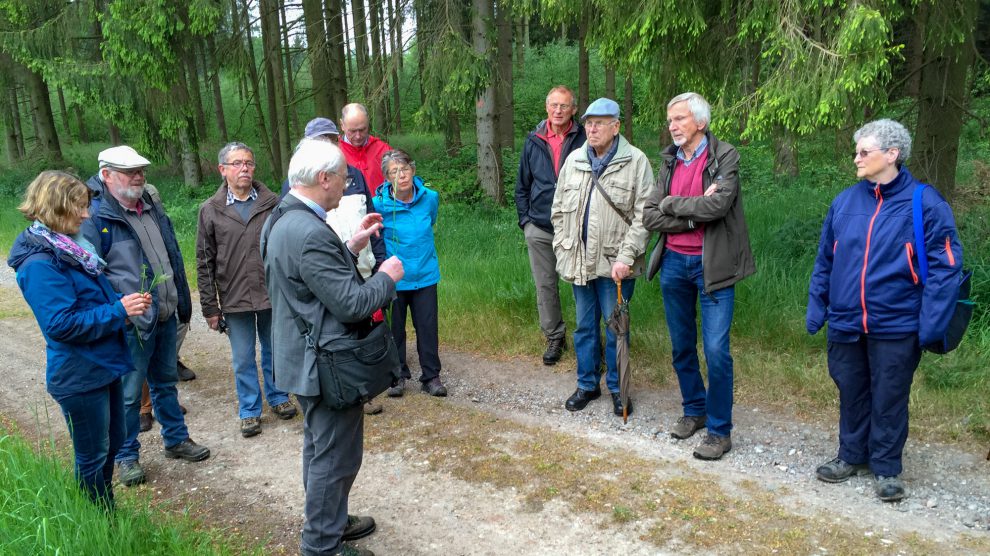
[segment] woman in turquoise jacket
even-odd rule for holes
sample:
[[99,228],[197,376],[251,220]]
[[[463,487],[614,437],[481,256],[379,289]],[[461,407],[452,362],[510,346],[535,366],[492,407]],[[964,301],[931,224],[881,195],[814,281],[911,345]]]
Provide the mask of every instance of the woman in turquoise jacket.
[[402,364],[400,382],[387,392],[390,397],[400,397],[403,393],[406,379],[412,378],[406,362],[405,327],[407,309],[411,313],[417,339],[417,349],[421,370],[421,390],[433,396],[447,396],[447,390],[439,376],[441,365],[438,352],[438,320],[437,283],[441,280],[433,232],[438,213],[439,196],[436,192],[426,187],[422,179],[415,175],[415,163],[403,150],[395,149],[385,153],[382,160],[382,170],[387,180],[379,189],[374,198],[375,210],[382,215],[387,255],[398,257],[402,262],[406,276],[396,285],[397,297],[392,306],[391,326]]
[[77,178],[61,172],[47,171],[41,173],[28,187],[19,210],[32,224],[16,238],[7,262],[16,272],[16,281],[33,312],[46,342],[46,384],[48,392],[59,404],[67,423],[75,454],[75,470],[78,481],[92,499],[110,509],[114,506],[111,482],[115,455],[125,438],[121,377],[134,369],[125,337],[128,318],[142,315],[152,303],[150,293],[133,293],[122,296],[116,293],[104,273],[105,263],[95,252],[95,248],[78,233],[82,222],[89,215],[90,191]]

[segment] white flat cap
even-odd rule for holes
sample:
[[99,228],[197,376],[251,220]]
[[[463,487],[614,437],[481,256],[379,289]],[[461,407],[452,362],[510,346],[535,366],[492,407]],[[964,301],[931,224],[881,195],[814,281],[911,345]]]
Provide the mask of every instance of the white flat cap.
[[101,151],[98,156],[99,168],[110,167],[124,170],[128,169],[143,168],[151,165],[151,162],[136,152],[136,150],[129,146],[117,146]]

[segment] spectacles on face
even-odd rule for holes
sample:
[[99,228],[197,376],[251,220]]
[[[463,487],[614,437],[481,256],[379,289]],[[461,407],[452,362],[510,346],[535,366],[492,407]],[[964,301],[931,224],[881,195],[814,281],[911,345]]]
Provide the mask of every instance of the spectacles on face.
[[244,168],[251,170],[256,167],[256,163],[251,160],[239,160],[235,161],[222,163],[222,165],[230,167],[239,169],[243,167]]
[[891,148],[876,148],[874,149],[861,149],[853,153],[854,160],[858,159],[862,159],[866,158],[870,154],[877,151],[886,151]]
[[548,103],[547,106],[551,111],[559,111],[557,110],[566,111],[568,110],[574,105],[566,103]]
[[134,169],[113,169],[114,172],[128,177],[129,178],[133,178],[138,175],[144,175],[144,168],[136,168]]
[[584,124],[584,128],[593,130],[606,127],[618,122],[618,120],[612,120],[607,122],[597,121],[586,121]]
[[397,167],[393,168],[388,171],[388,176],[393,179],[402,175],[412,175],[413,171],[412,167],[408,165]]

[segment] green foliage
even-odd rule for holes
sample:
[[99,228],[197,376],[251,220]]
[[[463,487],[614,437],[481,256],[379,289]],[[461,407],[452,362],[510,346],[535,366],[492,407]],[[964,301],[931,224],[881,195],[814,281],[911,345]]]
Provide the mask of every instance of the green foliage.
[[32,448],[27,442],[4,428],[0,427],[0,521],[0,545],[4,554],[99,554],[103,555],[162,554],[214,554],[219,555],[247,553],[260,554],[262,548],[249,546],[244,540],[219,531],[197,529],[194,521],[175,513],[162,513],[168,507],[153,507],[148,499],[130,493],[117,493],[118,510],[109,515],[91,502],[77,485],[68,462],[72,455],[58,449],[52,438]]

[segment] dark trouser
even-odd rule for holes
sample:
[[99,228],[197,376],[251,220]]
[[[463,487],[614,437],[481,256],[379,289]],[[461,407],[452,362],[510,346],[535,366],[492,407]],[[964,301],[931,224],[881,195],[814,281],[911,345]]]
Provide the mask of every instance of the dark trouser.
[[111,483],[115,456],[124,440],[125,432],[123,394],[121,380],[117,379],[107,385],[82,393],[61,397],[57,399],[67,423],[75,454],[75,471],[77,480],[92,500],[111,509],[115,506]]
[[412,377],[406,362],[406,336],[405,325],[407,308],[411,311],[413,325],[416,332],[416,343],[421,371],[420,381],[425,383],[439,376],[441,365],[438,352],[438,312],[437,287],[435,284],[417,290],[397,291],[397,297],[392,303],[391,329],[398,351],[401,363],[401,377],[408,379]]
[[312,397],[298,395],[297,399],[303,412],[303,454],[302,468],[305,493],[305,516],[300,549],[303,556],[314,555],[335,554],[341,548],[341,538],[347,523],[348,499],[350,490],[361,466],[363,451],[363,408],[359,405],[345,410],[335,411],[328,408],[319,396]]
[[916,334],[902,339],[884,340],[863,336],[855,343],[828,342],[828,360],[829,372],[839,390],[840,404],[839,458],[851,464],[868,464],[875,475],[896,476],[902,472],[902,453],[908,434],[908,404],[913,375],[920,361],[921,353]]

